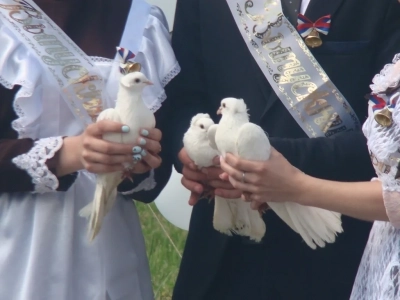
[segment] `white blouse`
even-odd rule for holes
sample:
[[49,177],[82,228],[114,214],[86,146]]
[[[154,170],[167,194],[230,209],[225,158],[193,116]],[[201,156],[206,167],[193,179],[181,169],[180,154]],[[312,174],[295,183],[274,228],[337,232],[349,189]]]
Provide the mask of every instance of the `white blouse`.
[[[369,116],[363,127],[364,133],[368,140],[369,150],[375,155],[374,164],[378,178],[373,180],[382,181],[384,203],[390,222],[375,221],[373,226],[360,265],[351,296],[351,300],[395,300],[400,299],[400,180],[395,179],[397,171],[397,158],[400,147],[400,100],[393,111],[393,125],[387,128],[380,126],[375,120],[371,104],[369,111]],[[400,53],[394,57],[393,64],[388,65],[374,78],[371,87],[373,93],[387,96],[389,100],[399,96],[397,91],[400,79]],[[378,166],[378,161],[384,164],[394,166],[385,170]],[[393,91],[389,93],[384,92],[388,89]]]

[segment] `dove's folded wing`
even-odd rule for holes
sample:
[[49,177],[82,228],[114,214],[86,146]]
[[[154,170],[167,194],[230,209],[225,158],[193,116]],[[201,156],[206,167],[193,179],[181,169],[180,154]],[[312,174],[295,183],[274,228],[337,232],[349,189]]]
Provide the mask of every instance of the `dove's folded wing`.
[[[116,122],[121,123],[121,118],[117,111],[112,108],[110,108],[105,110],[100,113],[97,119],[97,123],[98,122],[102,120],[110,120]],[[103,135],[103,139],[111,142],[120,143],[122,142],[122,134],[120,133],[108,133]]]
[[264,161],[268,160],[271,152],[271,146],[268,138],[265,133],[261,127],[255,124],[251,123],[246,123],[240,127],[237,137],[236,143],[237,147],[238,156],[244,159],[251,160],[260,161]]
[[218,147],[217,147],[215,139],[217,130],[218,128],[218,124],[213,124],[215,125],[210,126],[207,132],[208,140],[209,140],[209,144],[213,149],[218,151]]
[[[341,214],[322,209],[313,207],[308,207],[292,202],[277,203],[271,202],[267,202],[271,209],[293,230],[301,235],[305,242],[314,250],[317,245],[321,247],[325,247],[325,242],[334,243],[337,234],[343,231],[341,224]],[[262,128],[252,123],[246,123],[240,128],[237,139],[237,147],[239,157],[249,160],[258,161],[264,161],[269,159],[271,148],[269,140]]]

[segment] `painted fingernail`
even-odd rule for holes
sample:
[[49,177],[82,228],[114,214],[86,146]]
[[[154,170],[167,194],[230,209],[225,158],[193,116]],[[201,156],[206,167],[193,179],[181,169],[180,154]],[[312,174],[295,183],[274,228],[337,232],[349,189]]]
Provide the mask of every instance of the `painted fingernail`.
[[127,133],[131,130],[130,129],[129,126],[125,125],[123,126],[122,126],[121,130],[122,128],[122,132]]
[[141,152],[141,156],[144,157],[147,155],[147,151],[143,149]]
[[135,154],[134,156],[133,154],[133,158],[132,156],[134,164],[138,163],[142,158],[143,157],[139,154]]
[[139,144],[143,146],[144,145],[146,145],[146,140],[144,138],[140,138],[139,140]]
[[137,154],[141,152],[142,150],[142,148],[138,146],[136,146],[132,148],[132,152],[135,154]]
[[146,138],[149,134],[149,131],[145,129],[142,129],[141,131],[141,135],[146,136]]

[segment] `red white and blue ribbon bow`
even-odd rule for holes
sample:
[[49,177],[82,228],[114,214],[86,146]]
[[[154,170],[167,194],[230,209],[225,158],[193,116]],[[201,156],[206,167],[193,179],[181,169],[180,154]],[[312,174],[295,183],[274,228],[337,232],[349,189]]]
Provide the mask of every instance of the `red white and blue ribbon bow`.
[[124,74],[126,73],[125,66],[126,68],[128,61],[134,58],[135,58],[135,54],[129,50],[121,47],[117,47],[117,52],[120,57],[120,71],[123,75]]
[[391,111],[395,108],[397,101],[398,97],[391,97],[391,100],[388,101],[376,95],[372,95],[372,94],[368,97],[372,104],[373,104],[372,109],[374,113],[375,114],[385,109],[386,108],[390,111]]
[[298,14],[298,24],[297,29],[301,36],[303,37],[307,37],[312,31],[314,29],[323,34],[326,35],[330,32],[329,31],[331,23],[331,15],[327,15],[320,18],[314,23],[302,14]]

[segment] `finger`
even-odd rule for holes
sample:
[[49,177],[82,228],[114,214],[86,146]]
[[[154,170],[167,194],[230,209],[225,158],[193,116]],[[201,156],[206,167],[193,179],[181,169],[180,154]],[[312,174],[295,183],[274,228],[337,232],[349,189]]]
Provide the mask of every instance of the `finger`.
[[86,162],[91,163],[93,163],[109,165],[113,165],[117,164],[120,165],[127,162],[132,162],[132,156],[130,155],[112,155],[104,154],[93,151],[85,151],[82,153],[82,157]]
[[220,156],[216,156],[213,160],[213,165],[218,166],[220,165]]
[[156,141],[161,141],[162,135],[162,131],[156,128],[141,128],[140,130],[140,134],[141,136],[146,138],[149,139]]
[[88,135],[95,136],[101,136],[105,133],[112,133],[110,132],[119,133],[128,133],[130,130],[129,126],[116,122],[109,120],[102,120],[100,121],[92,124],[87,127],[86,132]]
[[200,199],[200,195],[196,193],[191,192],[191,194],[189,200],[189,205],[193,206],[197,204]]
[[142,159],[151,169],[155,169],[159,167],[161,165],[162,161],[161,157],[157,155],[154,155],[150,153],[147,153],[144,149],[142,152]]
[[207,175],[207,179],[210,180],[216,180],[220,179],[219,177],[223,172],[223,170],[219,167],[209,167],[207,168],[203,168],[202,167],[201,172]]
[[228,180],[228,182],[220,180],[210,180],[212,181],[208,181],[208,185],[214,188],[225,189],[229,190],[234,189],[232,185]]
[[120,165],[107,165],[99,163],[90,163],[84,162],[84,167],[88,172],[96,174],[102,174],[116,172],[125,170],[122,164]]
[[198,170],[198,169],[192,160],[191,160],[186,151],[185,148],[182,148],[178,155],[178,157],[182,164],[187,166],[191,169],[195,171]]
[[138,138],[137,142],[139,146],[148,150],[148,151],[153,153],[156,154],[160,153],[162,149],[161,148],[161,144],[157,141],[150,139],[142,137],[141,137],[139,138]]
[[261,206],[262,208],[263,204],[264,203],[256,201],[252,201],[250,204],[250,207],[254,210],[259,210],[260,208]]
[[236,178],[230,177],[229,176],[229,180],[232,185],[234,188],[243,192],[245,192],[253,194],[257,194],[259,191],[259,187],[253,184],[248,183],[244,183],[235,179]]
[[223,198],[232,199],[237,199],[241,197],[242,192],[238,190],[232,190],[220,189],[216,189],[215,191],[215,195]]
[[236,169],[239,170],[246,172],[258,172],[261,170],[261,166],[266,162],[255,161],[251,161],[242,159],[229,153],[228,153],[225,158],[224,160],[227,164]]
[[98,138],[88,137],[90,138],[85,138],[83,141],[83,148],[85,149],[94,151],[100,153],[114,155],[118,154],[121,155],[129,155],[134,154],[136,146],[132,148],[132,145],[130,145],[119,143],[115,143],[109,142]]
[[220,174],[220,176],[219,176],[221,180],[225,181],[229,181],[229,176],[226,172],[222,172],[224,173]]
[[242,200],[244,200],[246,202],[251,202],[251,195],[250,193],[246,193],[246,192],[241,195]]
[[237,169],[228,164],[225,159],[221,159],[221,166],[222,170],[226,172],[229,177],[229,178],[233,178],[237,181],[238,181],[242,182],[244,179],[245,183],[249,183],[254,184],[259,182],[259,176],[253,173],[249,172],[245,172],[240,169],[240,170]]
[[131,172],[135,174],[143,174],[149,172],[152,168],[148,166],[148,164],[142,161],[141,161],[137,163],[136,163],[132,168]]
[[185,166],[184,166],[182,170],[182,175],[190,180],[198,182],[202,182],[207,180],[207,176],[204,174],[198,171],[194,171]]
[[190,180],[183,176],[181,182],[184,187],[190,191],[195,193],[199,195],[200,195],[203,193],[204,189],[203,185],[197,182]]

